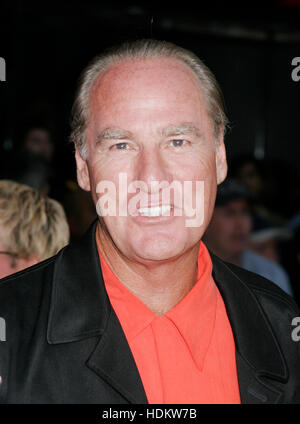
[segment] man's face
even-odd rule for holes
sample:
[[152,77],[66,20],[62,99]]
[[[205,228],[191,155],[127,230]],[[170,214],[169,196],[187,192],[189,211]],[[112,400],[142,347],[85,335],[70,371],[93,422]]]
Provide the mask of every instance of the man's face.
[[248,189],[253,195],[254,196],[258,195],[262,188],[262,180],[257,168],[254,163],[250,162],[245,164],[244,164],[239,171],[239,175],[238,176],[240,180]]
[[[96,192],[97,185],[104,180],[113,182],[116,186],[117,202],[117,212],[119,207],[119,173],[126,174],[128,184],[141,181],[147,184],[148,200],[136,206],[135,215],[103,217],[104,223],[112,240],[119,250],[129,259],[140,262],[171,259],[179,256],[197,245],[210,219],[214,204],[217,183],[223,182],[227,171],[224,145],[221,137],[217,149],[211,121],[207,113],[203,94],[196,77],[185,65],[172,59],[159,58],[145,61],[131,60],[123,61],[101,75],[94,87],[91,96],[91,116],[87,130],[87,161],[83,160],[77,150],[76,155],[79,185],[86,190],[91,190],[95,205],[101,195]],[[179,181],[183,187],[185,181],[193,182],[192,197],[196,198],[195,181],[204,181],[204,195],[201,206],[204,210],[204,220],[202,225],[195,227],[187,227],[182,204],[176,200],[176,191],[171,191],[169,216],[148,216],[150,208],[164,204],[161,190],[150,192],[150,186],[153,181],[166,181],[170,184],[174,181]],[[137,192],[125,195],[128,204]],[[140,207],[146,208],[142,213]]]
[[37,128],[29,131],[27,135],[24,143],[26,148],[31,151],[44,157],[49,160],[52,158],[54,150],[54,145],[48,132],[42,129]]
[[246,200],[237,200],[229,202],[227,205],[221,206],[217,206],[214,211],[212,218],[205,235],[205,240],[209,248],[225,260],[234,255],[241,254],[246,247],[247,246],[251,229],[251,217],[248,204]]

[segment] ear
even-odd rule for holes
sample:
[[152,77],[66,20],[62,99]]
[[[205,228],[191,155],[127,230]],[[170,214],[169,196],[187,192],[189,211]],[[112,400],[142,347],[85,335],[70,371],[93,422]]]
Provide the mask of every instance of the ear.
[[223,136],[219,138],[218,144],[216,148],[216,165],[217,183],[218,185],[224,181],[227,175],[227,171],[228,167],[227,168],[226,151]]
[[77,167],[77,180],[79,185],[82,189],[86,191],[90,191],[90,181],[87,163],[85,159],[83,159],[79,151],[76,146],[75,154],[75,158]]

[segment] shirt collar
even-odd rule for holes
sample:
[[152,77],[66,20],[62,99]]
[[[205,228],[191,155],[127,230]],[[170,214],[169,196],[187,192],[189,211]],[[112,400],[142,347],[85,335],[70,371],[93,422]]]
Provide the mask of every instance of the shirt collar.
[[[202,370],[208,348],[213,334],[215,322],[217,298],[217,289],[212,277],[212,262],[208,251],[202,241],[199,248],[198,261],[197,281],[192,288],[180,302],[163,316],[171,321],[175,325],[185,342],[197,367]],[[129,343],[142,331],[154,321],[163,318],[157,316],[124,285],[118,279],[111,270],[101,254],[99,253],[102,271],[106,289],[111,303],[118,317],[127,339]]]

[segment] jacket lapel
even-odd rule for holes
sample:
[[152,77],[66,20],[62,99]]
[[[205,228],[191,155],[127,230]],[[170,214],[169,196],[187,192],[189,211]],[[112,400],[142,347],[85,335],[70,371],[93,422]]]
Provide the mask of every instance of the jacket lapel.
[[59,254],[56,261],[53,279],[51,303],[48,324],[47,339],[50,344],[66,343],[76,341],[95,336],[99,336],[99,341],[95,349],[88,358],[86,365],[110,385],[130,403],[147,403],[147,398],[133,357],[120,324],[110,304],[104,285],[95,238],[95,233],[97,222],[96,220],[81,241],[68,246]]
[[272,332],[268,321],[254,294],[232,269],[219,259],[211,254],[213,262],[213,276],[223,298],[235,340],[236,350],[236,358],[238,377],[241,399],[242,403],[278,403],[283,391],[279,389],[280,383],[286,383],[288,378],[287,366]]
[[109,319],[107,327],[96,348],[87,362],[87,366],[123,395],[129,402],[136,404],[143,404],[147,403],[147,399],[135,362],[121,326],[117,317],[112,309]]

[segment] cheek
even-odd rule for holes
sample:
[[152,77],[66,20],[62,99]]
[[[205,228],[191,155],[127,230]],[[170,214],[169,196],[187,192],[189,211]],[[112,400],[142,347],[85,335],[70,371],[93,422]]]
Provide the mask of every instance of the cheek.
[[118,182],[119,178],[119,173],[126,173],[129,181],[134,172],[132,170],[133,166],[133,162],[131,158],[121,154],[120,155],[106,154],[101,155],[95,152],[95,156],[98,155],[97,159],[88,162],[88,167],[91,181],[93,181],[95,185],[102,180],[110,181],[116,183]]
[[118,176],[118,172],[115,171],[114,167],[110,166],[105,163],[106,161],[102,159],[98,159],[92,163],[88,163],[88,169],[90,181],[91,188],[91,192],[94,202],[99,198],[100,194],[98,192],[100,182],[104,186],[113,183],[117,188]]
[[211,157],[203,157],[199,160],[191,162],[188,172],[189,178],[192,181],[199,181],[203,182],[204,186],[204,193],[203,200],[205,211],[204,221],[207,222],[210,220],[214,207],[217,185],[214,159],[211,155]]
[[174,164],[172,168],[173,170],[173,178],[180,181],[200,181],[204,182],[205,196],[206,197],[205,202],[208,203],[214,202],[214,193],[216,190],[217,183],[216,178],[216,174],[215,159],[214,155],[206,152],[201,155],[198,151],[197,154],[192,155],[183,159],[181,163]]

